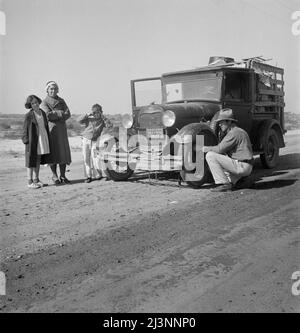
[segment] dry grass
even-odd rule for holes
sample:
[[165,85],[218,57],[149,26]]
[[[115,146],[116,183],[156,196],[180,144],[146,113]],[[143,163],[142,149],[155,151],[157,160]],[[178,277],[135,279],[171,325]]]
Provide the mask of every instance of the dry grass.
[[[0,139],[21,139],[23,125],[24,119],[24,114],[0,114]],[[78,119],[79,115],[72,115],[70,119],[66,122],[67,126],[68,134],[69,137],[74,137],[78,136],[83,132],[84,126],[78,123],[77,119]],[[116,127],[121,123],[121,115],[105,115]]]

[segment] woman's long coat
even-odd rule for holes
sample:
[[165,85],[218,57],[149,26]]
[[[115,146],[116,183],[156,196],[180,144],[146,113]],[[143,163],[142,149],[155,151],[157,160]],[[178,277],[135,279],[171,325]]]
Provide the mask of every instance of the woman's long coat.
[[[38,136],[39,132],[38,128],[38,124],[34,114],[34,110],[30,110],[25,116],[24,124],[23,125],[23,129],[22,140],[25,145],[25,166],[31,168],[36,167],[37,161],[37,156]],[[51,155],[51,145],[49,132],[48,121],[45,113],[41,110],[43,118],[49,141],[50,149],[50,154],[41,155],[41,164],[52,164]]]
[[65,102],[62,98],[58,97],[54,98],[47,96],[42,102],[40,106],[46,113],[49,123],[50,137],[52,145],[51,147],[52,149],[51,153],[53,164],[71,164],[71,155],[67,132],[66,121],[71,115],[69,110]]

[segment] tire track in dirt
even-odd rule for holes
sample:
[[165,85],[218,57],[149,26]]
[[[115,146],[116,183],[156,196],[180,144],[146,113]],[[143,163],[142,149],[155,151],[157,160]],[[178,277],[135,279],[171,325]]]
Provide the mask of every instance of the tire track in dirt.
[[2,306],[1,311],[96,311],[112,312],[147,311],[184,311],[188,302],[194,299],[196,293],[200,297],[208,290],[242,269],[247,261],[247,251],[263,240],[281,239],[295,233],[298,227],[299,187],[296,182],[273,189],[248,190],[226,194],[218,194],[213,197],[181,206],[172,206],[162,211],[136,217],[116,227],[68,243],[64,246],[45,249],[33,254],[27,254],[19,261],[6,261],[2,267],[7,273],[9,297]]

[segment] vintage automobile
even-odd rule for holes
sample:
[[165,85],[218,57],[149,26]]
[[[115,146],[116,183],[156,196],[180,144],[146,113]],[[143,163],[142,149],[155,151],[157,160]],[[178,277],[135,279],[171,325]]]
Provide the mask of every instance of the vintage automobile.
[[[126,129],[127,143],[126,147],[120,145],[120,134],[115,131],[113,135],[114,139],[107,142],[105,158],[106,172],[109,177],[116,181],[125,180],[132,176],[135,169],[150,171],[175,171],[180,172],[181,178],[193,187],[199,187],[205,183],[211,181],[211,174],[203,156],[196,161],[197,143],[196,137],[203,137],[202,145],[215,145],[223,137],[215,123],[219,110],[226,107],[233,109],[239,125],[249,134],[255,154],[259,155],[264,168],[274,168],[278,162],[279,148],[284,147],[284,92],[283,69],[267,64],[265,59],[258,57],[235,61],[231,58],[221,57],[210,57],[209,65],[191,70],[173,72],[164,74],[160,77],[131,80],[132,108],[132,115],[123,118],[123,128]],[[187,137],[191,148],[187,151],[177,148],[187,141]],[[195,179],[194,175],[198,164],[201,169]],[[193,165],[187,169],[186,165]],[[190,163],[184,163],[189,159]]]

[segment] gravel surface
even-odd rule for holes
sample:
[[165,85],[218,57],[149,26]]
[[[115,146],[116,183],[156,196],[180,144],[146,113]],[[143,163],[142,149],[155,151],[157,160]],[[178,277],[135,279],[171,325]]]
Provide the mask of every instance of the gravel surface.
[[273,170],[264,170],[257,158],[253,175],[256,181],[253,188],[227,193],[212,193],[208,185],[196,190],[183,185],[178,187],[176,175],[160,174],[158,180],[149,180],[146,174],[138,173],[128,182],[94,181],[89,184],[83,183],[83,169],[80,152],[74,152],[67,176],[73,181],[71,185],[55,186],[50,183],[50,173],[47,167],[41,169],[41,180],[50,185],[38,190],[26,189],[26,174],[23,157],[2,156],[0,170],[1,193],[0,224],[1,246],[1,269],[7,276],[7,296],[0,296],[0,312],[300,312],[300,298],[292,295],[292,273],[300,270],[299,208],[300,204],[299,180],[300,170],[300,136],[298,132],[290,132],[286,137],[287,147],[281,150],[280,164]]

